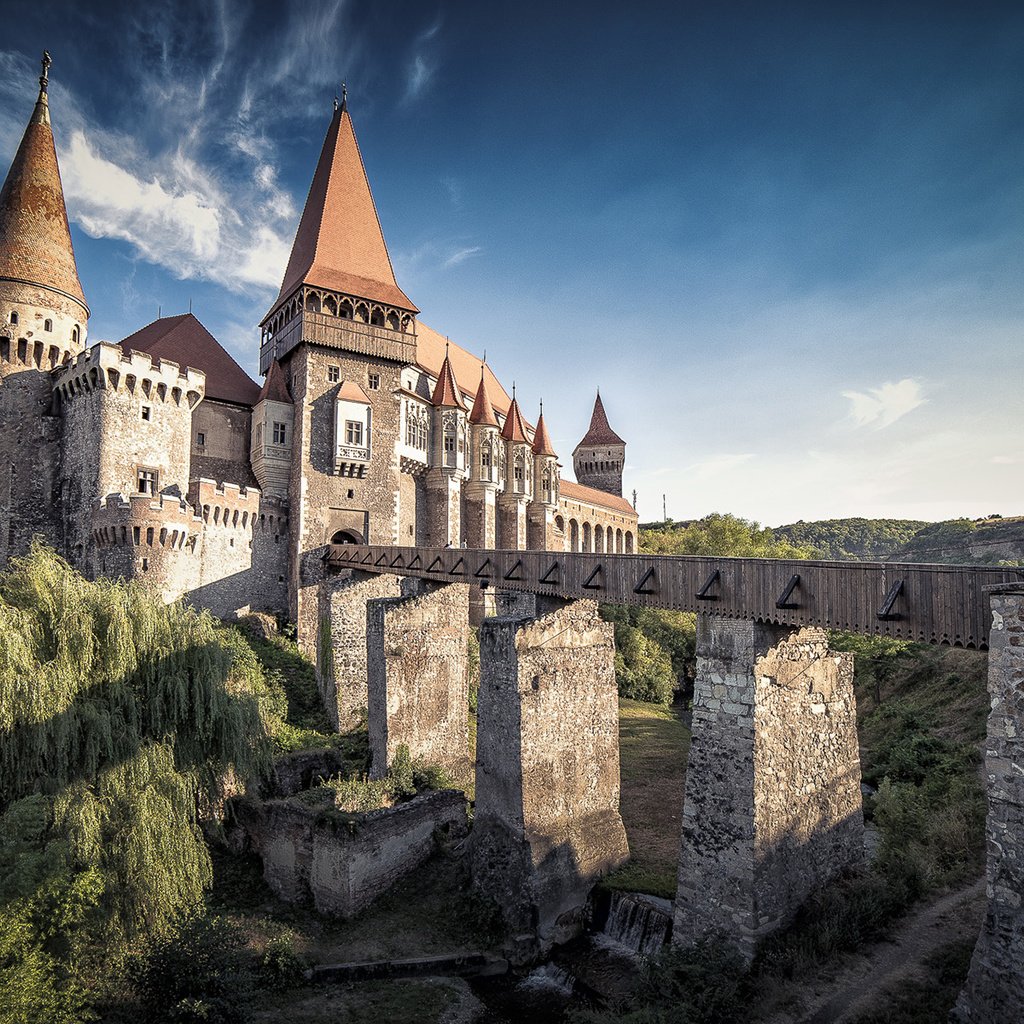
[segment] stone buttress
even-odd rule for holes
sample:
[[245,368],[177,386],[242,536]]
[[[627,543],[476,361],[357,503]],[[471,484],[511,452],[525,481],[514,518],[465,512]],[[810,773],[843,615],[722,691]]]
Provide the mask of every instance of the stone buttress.
[[825,630],[781,628],[752,621],[697,615],[697,659],[691,745],[687,770],[673,942],[684,946],[718,934],[751,959],[760,939],[788,923],[810,892],[863,858],[863,827],[852,655],[829,651]]
[[468,671],[469,585],[455,583],[428,589],[416,597],[374,599],[367,604],[368,718],[372,778],[383,778],[400,745],[406,745],[413,759],[445,768],[453,776],[463,776],[468,766]]
[[524,956],[570,937],[580,930],[584,905],[596,880],[628,859],[628,848],[619,810],[618,708],[612,626],[600,620],[595,602],[537,599],[537,614],[490,618],[481,626],[476,792],[472,855],[473,883],[499,904]]
[[964,1024],[1015,1024],[1024,1019],[1024,855],[1024,587],[1017,585],[998,589],[990,595],[993,621],[990,635],[988,685],[990,700],[985,767],[988,792],[986,883],[988,905],[982,931],[974,951],[968,978],[951,1018]]

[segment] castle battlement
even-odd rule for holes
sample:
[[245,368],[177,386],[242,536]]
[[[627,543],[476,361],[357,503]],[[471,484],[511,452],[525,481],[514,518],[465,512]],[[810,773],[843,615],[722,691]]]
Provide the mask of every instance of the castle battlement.
[[202,478],[192,481],[187,497],[197,513],[208,526],[248,529],[255,525],[261,505],[261,493],[259,489],[230,483],[219,484],[213,480]]
[[147,401],[172,402],[176,405],[181,405],[183,397],[190,408],[194,408],[205,395],[206,377],[204,372],[191,367],[182,367],[174,361],[155,359],[146,351],[125,352],[121,346],[107,342],[99,342],[73,359],[59,370],[54,386],[67,399],[99,389],[118,391],[138,396]]
[[194,551],[196,537],[204,524],[186,500],[171,492],[154,496],[143,494],[126,497],[121,494],[112,494],[94,504],[92,515],[93,538],[100,549],[118,546],[157,546],[174,550]]

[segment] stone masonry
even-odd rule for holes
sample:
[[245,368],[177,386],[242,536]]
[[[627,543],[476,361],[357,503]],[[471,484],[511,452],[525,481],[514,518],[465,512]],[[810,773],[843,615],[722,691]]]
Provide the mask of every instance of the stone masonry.
[[786,924],[811,892],[863,857],[863,828],[852,655],[829,651],[824,630],[808,628],[798,631],[745,620],[699,615],[697,621],[697,655],[692,738],[687,771],[673,941],[684,946],[719,933],[751,959],[759,940]]
[[372,778],[383,778],[400,745],[406,745],[412,757],[447,769],[453,776],[464,774],[469,760],[468,737],[468,680],[469,584],[445,584],[416,597],[376,599],[367,604],[368,716]]
[[1024,1019],[1024,975],[1020,969],[1024,958],[1024,587],[1017,585],[999,589],[990,596],[993,620],[990,636],[988,686],[991,703],[987,729],[986,771],[988,792],[987,839],[987,914],[972,959],[969,975],[952,1017],[964,1024],[1015,1024]]
[[508,926],[526,955],[565,940],[580,930],[583,906],[596,880],[628,859],[628,847],[619,812],[618,708],[612,627],[599,619],[596,602],[587,601],[562,602],[537,598],[538,614],[485,619],[480,632],[481,681],[479,694],[476,791],[472,857],[473,883],[501,905]]

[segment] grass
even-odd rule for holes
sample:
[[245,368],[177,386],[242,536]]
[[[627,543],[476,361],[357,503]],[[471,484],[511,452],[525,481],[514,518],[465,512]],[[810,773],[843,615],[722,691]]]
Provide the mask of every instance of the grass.
[[621,791],[620,808],[631,852],[631,861],[602,882],[606,888],[643,892],[671,899],[675,897],[685,772],[690,734],[673,708],[620,698],[620,765]]

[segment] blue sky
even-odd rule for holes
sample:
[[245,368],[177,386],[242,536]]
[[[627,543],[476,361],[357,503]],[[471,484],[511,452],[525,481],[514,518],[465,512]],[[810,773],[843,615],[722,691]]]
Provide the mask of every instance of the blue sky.
[[349,103],[399,282],[431,326],[487,357],[533,418],[541,398],[567,475],[597,387],[627,448],[626,494],[636,488],[641,519],[661,518],[662,494],[676,520],[724,510],[769,524],[851,515],[923,518],[1024,514],[1024,6],[1009,4],[407,3],[28,3],[0,0],[0,155],[9,162],[31,110],[41,49],[52,51],[51,108],[92,339],[118,340],[162,312],[193,310],[254,376],[259,321],[274,299],[340,80],[347,80]]

